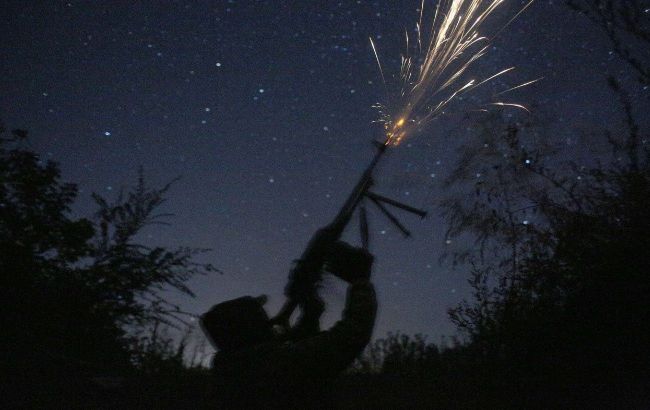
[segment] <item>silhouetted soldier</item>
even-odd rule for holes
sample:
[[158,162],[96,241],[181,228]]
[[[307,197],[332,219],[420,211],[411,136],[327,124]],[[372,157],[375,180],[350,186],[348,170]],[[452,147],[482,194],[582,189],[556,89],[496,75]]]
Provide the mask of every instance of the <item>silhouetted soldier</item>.
[[[216,394],[220,405],[225,408],[258,408],[327,407],[325,390],[328,382],[348,367],[362,351],[371,338],[377,307],[374,286],[369,282],[373,257],[366,251],[338,241],[327,255],[326,270],[349,283],[342,319],[328,330],[309,334],[289,331],[278,335],[263,307],[266,297],[243,297],[216,305],[202,317],[201,322],[204,330],[218,351],[213,360],[213,368],[216,379]],[[317,328],[321,311],[314,314],[303,312],[298,322],[313,321],[317,323],[296,323],[293,329]]]

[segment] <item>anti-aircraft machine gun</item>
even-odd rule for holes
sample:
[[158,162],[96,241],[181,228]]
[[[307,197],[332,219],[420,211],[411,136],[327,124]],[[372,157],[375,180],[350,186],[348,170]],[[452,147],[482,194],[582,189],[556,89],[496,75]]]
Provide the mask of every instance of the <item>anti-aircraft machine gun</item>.
[[375,205],[402,233],[406,237],[411,236],[409,232],[387,208],[386,204],[425,218],[426,212],[369,191],[373,184],[373,172],[389,146],[387,143],[375,142],[377,151],[372,161],[363,174],[348,198],[332,222],[317,231],[308,243],[306,248],[289,274],[289,282],[285,289],[286,301],[279,313],[273,319],[274,324],[289,329],[289,320],[296,308],[300,308],[302,317],[299,321],[305,328],[293,330],[297,336],[316,333],[319,329],[318,320],[324,309],[324,305],[317,291],[318,286],[329,250],[338,241],[357,208],[360,207],[360,229],[362,245],[366,250],[369,242],[369,234],[365,202],[366,198]]

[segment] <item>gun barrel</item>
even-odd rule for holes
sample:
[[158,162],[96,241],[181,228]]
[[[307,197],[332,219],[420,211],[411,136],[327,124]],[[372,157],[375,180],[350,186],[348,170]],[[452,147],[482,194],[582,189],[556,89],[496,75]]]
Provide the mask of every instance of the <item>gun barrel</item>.
[[360,202],[367,193],[373,182],[372,179],[372,174],[377,165],[385,152],[387,147],[385,144],[378,144],[378,150],[373,159],[362,175],[361,178],[340,210],[332,224],[334,226],[342,231],[350,220],[352,214]]
[[290,282],[285,291],[287,299],[281,310],[273,320],[277,323],[286,327],[292,312],[304,301],[299,301],[300,293],[310,294],[309,288],[313,288],[318,280],[320,271],[325,261],[325,252],[328,247],[328,243],[333,243],[339,239],[350,220],[356,208],[367,193],[372,184],[372,174],[387,148],[387,144],[377,144],[378,150],[373,159],[362,175],[344,204],[331,224],[320,230],[311,239],[290,275]]

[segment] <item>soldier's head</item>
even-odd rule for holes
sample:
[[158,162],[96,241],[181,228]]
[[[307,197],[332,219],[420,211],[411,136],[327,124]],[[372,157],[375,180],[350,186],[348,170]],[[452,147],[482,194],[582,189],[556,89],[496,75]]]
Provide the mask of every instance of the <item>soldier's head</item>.
[[266,295],[258,297],[246,296],[218,304],[212,307],[208,312],[201,316],[200,324],[213,346],[222,351],[232,351],[251,346],[271,340],[273,336],[272,324],[263,306],[266,301]]

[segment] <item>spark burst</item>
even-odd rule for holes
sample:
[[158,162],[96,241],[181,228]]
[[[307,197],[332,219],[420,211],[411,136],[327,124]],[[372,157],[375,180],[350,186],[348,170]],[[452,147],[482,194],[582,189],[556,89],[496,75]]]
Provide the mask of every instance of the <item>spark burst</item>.
[[[532,4],[533,0],[529,1],[496,35],[490,38],[481,34],[483,24],[498,8],[504,4],[506,0],[438,0],[428,34],[422,35],[425,0],[422,0],[419,19],[416,25],[417,44],[411,46],[408,31],[406,33],[406,54],[402,55],[399,76],[401,89],[395,101],[391,101],[387,90],[387,104],[375,104],[380,114],[379,122],[383,123],[386,133],[385,145],[398,145],[404,138],[425,126],[442,112],[455,99],[515,69],[511,66],[483,79],[465,79],[467,73],[474,63],[486,55],[494,38],[525,10]],[[369,38],[385,88],[386,80],[375,42]],[[499,101],[495,101],[488,105],[516,107],[528,111],[524,105]],[[541,79],[536,79],[495,94],[500,95],[533,84]]]

